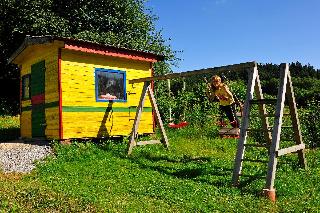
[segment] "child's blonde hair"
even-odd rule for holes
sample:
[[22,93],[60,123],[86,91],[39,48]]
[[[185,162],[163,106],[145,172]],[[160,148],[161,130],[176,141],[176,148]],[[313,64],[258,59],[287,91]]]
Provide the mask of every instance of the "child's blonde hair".
[[215,75],[213,76],[212,76],[211,80],[213,81],[217,81],[221,82],[221,77],[217,76],[219,75]]
[[220,82],[220,84],[224,85],[221,80],[221,77],[217,75],[213,75],[215,76],[212,76],[210,84],[213,91],[215,91],[217,89],[214,85],[213,82],[215,81],[218,82],[216,81]]

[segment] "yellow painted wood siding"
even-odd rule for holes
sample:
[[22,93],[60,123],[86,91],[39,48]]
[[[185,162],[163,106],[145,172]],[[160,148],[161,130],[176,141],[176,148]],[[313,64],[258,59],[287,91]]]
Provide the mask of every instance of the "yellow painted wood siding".
[[[29,46],[19,57],[19,61],[21,64],[21,76],[28,74],[31,74],[31,65],[44,60],[46,69],[45,72],[45,113],[46,125],[45,134],[48,139],[59,139],[59,103],[58,80],[58,44],[54,43],[52,44]],[[31,129],[31,111],[32,107],[31,104],[31,100],[26,100],[21,102],[22,107],[21,120],[21,136],[27,138],[32,137]]]
[[[63,115],[63,120],[69,120],[73,122],[68,125],[64,125],[63,128],[64,138],[73,138],[96,137],[105,137],[115,135],[129,135],[132,128],[133,122],[128,120],[127,113],[122,113],[118,112],[116,113],[112,113],[107,116],[101,112],[64,112]],[[142,119],[139,127],[139,133],[142,133],[143,130],[146,133],[153,133],[152,124],[150,121]],[[153,115],[150,113],[145,113],[145,117]]]
[[22,111],[20,121],[21,121],[20,126],[20,131],[21,137],[26,138],[30,138],[32,137],[32,133],[31,118],[31,110],[27,111]]
[[46,107],[45,111],[46,119],[46,123],[47,125],[45,131],[46,137],[49,139],[59,139],[59,107]]
[[[62,50],[61,75],[62,99],[63,112],[62,116],[63,130],[63,138],[99,137],[103,136],[124,135],[129,135],[131,131],[137,105],[138,105],[143,85],[143,83],[133,85],[129,85],[128,81],[132,79],[151,76],[150,62],[142,62],[106,56],[102,56],[91,54],[67,50]],[[106,102],[96,102],[95,83],[95,68],[99,68],[126,71],[126,82],[127,102],[116,102],[112,103]],[[144,105],[149,109],[143,112],[139,130],[139,133],[153,133],[153,124],[150,100],[147,98]],[[110,112],[106,111],[108,106],[113,108]]]

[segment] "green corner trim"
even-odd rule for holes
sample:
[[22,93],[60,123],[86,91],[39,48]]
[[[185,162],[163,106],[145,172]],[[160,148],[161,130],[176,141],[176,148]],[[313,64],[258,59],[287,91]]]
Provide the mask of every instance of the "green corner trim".
[[[136,107],[100,107],[82,106],[63,106],[62,109],[63,112],[104,112],[108,111],[119,112],[134,112],[136,111]],[[144,107],[143,110],[143,112],[152,112],[152,108],[150,107]]]
[[[57,101],[55,102],[46,103],[44,104],[45,106],[43,107],[47,108],[58,107],[59,105],[59,101]],[[28,111],[32,110],[32,106],[24,106],[26,107],[22,107],[22,111]]]

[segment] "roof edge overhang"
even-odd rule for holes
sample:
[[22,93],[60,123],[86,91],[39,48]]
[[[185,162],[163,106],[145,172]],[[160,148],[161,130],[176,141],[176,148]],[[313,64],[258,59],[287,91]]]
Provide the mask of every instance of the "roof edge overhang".
[[164,56],[152,53],[129,49],[125,48],[117,47],[110,45],[105,45],[97,43],[87,41],[61,37],[55,36],[26,36],[24,41],[16,51],[12,54],[8,60],[8,63],[12,63],[18,56],[20,54],[29,46],[40,44],[53,43],[55,40],[64,42],[64,49],[79,51],[83,52],[96,54],[116,57],[125,58],[135,60],[151,62],[163,61],[165,58]]
[[8,62],[8,63],[12,63],[20,53],[21,53],[29,46],[37,44],[43,44],[48,43],[53,41],[52,37],[46,36],[26,36],[26,37],[23,42],[15,52],[9,57]]

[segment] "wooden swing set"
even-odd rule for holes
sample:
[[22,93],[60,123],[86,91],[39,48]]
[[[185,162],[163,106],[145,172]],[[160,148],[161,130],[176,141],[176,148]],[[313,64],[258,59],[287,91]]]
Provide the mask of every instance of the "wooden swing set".
[[[268,166],[266,178],[266,184],[263,192],[270,200],[275,201],[276,197],[274,186],[277,162],[278,157],[291,153],[298,153],[299,161],[300,166],[306,168],[305,149],[305,145],[302,140],[300,127],[289,68],[289,64],[280,64],[280,84],[277,99],[265,99],[263,96],[256,62],[243,63],[219,67],[169,74],[158,76],[129,80],[130,84],[145,82],[143,88],[141,95],[128,145],[128,155],[130,155],[134,147],[138,145],[161,143],[168,149],[169,143],[151,86],[151,82],[155,80],[166,80],[176,78],[183,78],[195,75],[206,74],[216,74],[228,71],[236,71],[247,70],[249,79],[247,87],[246,98],[243,109],[243,115],[238,142],[237,152],[235,158],[232,182],[234,186],[239,186],[240,177],[249,177],[241,172],[245,162],[258,163],[264,163]],[[145,98],[148,93],[152,107],[155,113],[155,117],[160,129],[161,136],[161,140],[145,141],[136,142],[137,136],[137,132],[141,116]],[[245,156],[245,147],[260,148],[266,148],[268,151],[268,160],[250,159]],[[261,121],[262,129],[256,129],[250,128],[250,111],[253,105],[258,105],[259,117]],[[290,141],[286,138],[281,137],[281,129],[288,128],[293,129],[293,137],[291,140],[294,145],[286,148],[280,148],[280,141]],[[247,143],[248,132],[261,132],[265,139],[266,143]],[[283,126],[283,116],[289,115],[292,122],[292,126]],[[275,105],[275,113],[269,114],[266,109],[266,105]],[[273,126],[269,126],[269,116],[274,118]],[[284,113],[285,103],[289,108],[289,113]]]

